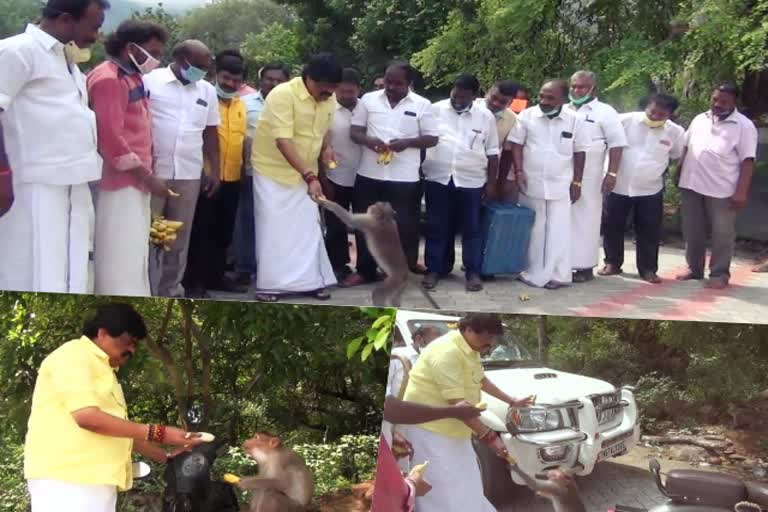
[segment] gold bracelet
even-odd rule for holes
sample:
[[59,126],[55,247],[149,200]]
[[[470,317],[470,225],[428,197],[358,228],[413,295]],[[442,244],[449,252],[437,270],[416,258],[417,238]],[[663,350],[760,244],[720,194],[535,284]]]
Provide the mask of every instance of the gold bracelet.
[[607,175],[612,177],[615,178],[617,177],[617,173],[615,172],[608,172]]
[[573,183],[572,181],[572,185],[577,186],[579,188],[583,187],[582,186],[582,184],[583,183],[579,182],[574,181]]

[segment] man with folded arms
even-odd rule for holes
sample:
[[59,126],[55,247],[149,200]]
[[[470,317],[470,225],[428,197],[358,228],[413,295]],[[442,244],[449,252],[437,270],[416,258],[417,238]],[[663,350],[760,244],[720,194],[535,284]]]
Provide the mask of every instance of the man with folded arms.
[[[177,428],[153,424],[140,424],[128,420],[126,402],[116,372],[134,357],[139,342],[148,335],[144,320],[129,304],[111,303],[100,306],[93,318],[86,322],[82,337],[63,344],[44,359],[39,369],[35,385],[25,445],[24,472],[31,496],[32,512],[115,512],[117,492],[129,490],[132,485],[132,451],[161,463],[202,441],[199,434],[188,433]],[[171,453],[165,451],[160,445],[172,445],[180,448]]]

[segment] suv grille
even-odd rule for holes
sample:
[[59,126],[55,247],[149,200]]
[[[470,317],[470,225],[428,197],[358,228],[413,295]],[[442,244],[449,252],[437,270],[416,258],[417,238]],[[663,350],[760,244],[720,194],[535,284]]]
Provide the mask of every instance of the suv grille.
[[605,394],[595,395],[590,397],[596,410],[597,419],[600,426],[612,422],[620,416],[622,411],[621,400],[621,394],[618,390],[614,392]]

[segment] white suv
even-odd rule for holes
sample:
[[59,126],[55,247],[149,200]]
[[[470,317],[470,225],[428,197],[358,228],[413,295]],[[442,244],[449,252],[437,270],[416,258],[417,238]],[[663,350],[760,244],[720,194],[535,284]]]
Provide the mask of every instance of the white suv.
[[[631,385],[618,389],[609,383],[596,379],[549,369],[536,362],[525,349],[506,336],[504,341],[482,359],[487,378],[514,398],[536,395],[535,406],[518,410],[519,417],[504,403],[484,393],[482,398],[489,406],[480,418],[486,425],[500,434],[509,452],[524,472],[532,476],[557,467],[569,468],[577,475],[589,475],[598,461],[625,454],[637,444],[640,434],[638,410]],[[486,496],[495,503],[502,502],[515,491],[509,480],[523,486],[523,481],[516,475],[510,473],[505,464],[482,444],[475,443]],[[421,326],[435,327],[441,334],[455,328],[459,318],[423,312],[398,310],[396,324],[405,346],[393,348],[393,353],[399,353],[415,361],[419,356],[413,345],[412,334]]]

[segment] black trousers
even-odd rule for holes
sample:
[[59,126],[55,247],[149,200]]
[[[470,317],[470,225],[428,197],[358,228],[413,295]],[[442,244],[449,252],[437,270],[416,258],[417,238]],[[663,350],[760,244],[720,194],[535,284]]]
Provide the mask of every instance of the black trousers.
[[226,259],[227,250],[232,241],[240,193],[240,182],[222,182],[221,187],[215,197],[209,198],[201,191],[196,208],[192,227],[188,259],[183,283],[186,288],[192,288],[201,287],[205,289],[216,289],[221,283],[225,273]]
[[[353,206],[355,212],[364,213],[368,207],[376,202],[389,202],[396,212],[396,219],[399,234],[408,265],[411,269],[415,269],[418,261],[419,237],[420,202],[422,193],[421,182],[395,182],[372,179],[357,175],[355,184]],[[369,250],[361,233],[356,233],[357,251],[357,272],[370,281],[375,279],[377,266]]]
[[639,274],[658,271],[658,257],[663,217],[663,191],[656,194],[647,196],[630,197],[612,193],[608,195],[605,202],[606,208],[603,243],[605,254],[605,263],[621,268],[624,262],[624,237],[626,230],[628,216],[632,213],[632,218],[636,239],[636,263]]
[[[345,271],[344,270],[350,262],[348,230],[345,224],[339,220],[337,216],[330,212],[324,211],[324,215],[326,226],[326,235],[325,244],[333,270],[337,273]],[[354,191],[354,187],[346,187],[333,183],[333,200],[347,211],[352,207]]]

